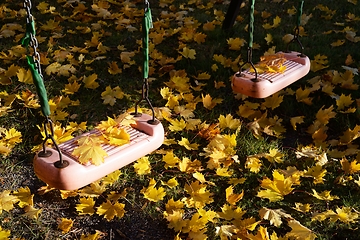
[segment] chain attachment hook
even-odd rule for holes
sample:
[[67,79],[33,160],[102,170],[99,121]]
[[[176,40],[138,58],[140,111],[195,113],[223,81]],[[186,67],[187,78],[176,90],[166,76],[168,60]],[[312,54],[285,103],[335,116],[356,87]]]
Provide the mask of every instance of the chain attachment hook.
[[[62,153],[59,147],[54,138],[54,128],[52,120],[47,117],[43,124],[43,126],[45,134],[45,138],[42,145],[43,145],[43,150],[40,152],[38,154],[39,157],[50,157],[52,154],[52,152],[48,150],[46,150],[46,142],[49,140],[51,140],[57,151],[59,156],[59,160],[54,163],[54,166],[57,168],[64,168],[68,166],[69,164],[69,162],[63,159]],[[50,134],[48,131],[49,128]]]

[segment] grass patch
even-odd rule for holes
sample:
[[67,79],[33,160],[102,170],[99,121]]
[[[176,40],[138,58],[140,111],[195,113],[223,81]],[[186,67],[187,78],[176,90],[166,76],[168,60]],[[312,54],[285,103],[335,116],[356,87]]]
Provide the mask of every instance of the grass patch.
[[[148,156],[149,173],[139,174],[132,163],[121,169],[109,185],[106,178],[73,192],[50,190],[36,176],[32,168],[32,160],[42,139],[39,127],[44,119],[37,104],[35,85],[19,81],[17,74],[20,68],[27,70],[25,59],[26,50],[18,45],[25,29],[25,13],[20,4],[12,4],[10,0],[0,4],[0,18],[4,24],[0,31],[0,58],[2,62],[0,69],[0,158],[0,232],[10,230],[9,239],[79,239],[87,236],[93,239],[260,239],[260,231],[291,239],[358,239],[359,207],[359,112],[360,100],[358,75],[360,54],[356,49],[358,42],[359,3],[355,1],[344,1],[339,8],[339,1],[317,1],[305,2],[301,40],[306,54],[313,62],[320,57],[325,68],[310,72],[307,76],[267,99],[255,99],[233,93],[230,79],[247,57],[247,33],[248,3],[244,4],[233,27],[226,31],[220,28],[229,4],[225,1],[174,1],[170,3],[150,1],[154,27],[150,32],[150,88],[148,94],[165,129],[166,144]],[[142,79],[141,26],[143,4],[139,2],[103,1],[87,2],[52,0],[45,4],[34,3],[33,14],[35,18],[45,85],[52,104],[52,121],[65,129],[73,122],[87,122],[88,130],[108,117],[121,114],[134,106],[141,96]],[[255,63],[268,49],[285,50],[284,35],[293,33],[296,20],[293,10],[294,1],[257,1],[256,5],[253,59]],[[109,201],[113,204],[124,204],[124,216],[117,216],[110,220],[100,213],[101,205]],[[102,95],[106,88],[119,86],[126,96],[116,100],[113,106],[104,103]],[[260,215],[260,211],[266,209],[283,211],[280,226]],[[84,198],[94,200],[93,213],[83,214],[76,209]],[[158,192],[164,191],[165,195],[161,200],[153,201],[144,193],[153,184]],[[98,88],[85,87],[84,78],[96,73]],[[73,72],[57,70],[47,74],[52,64],[75,67]],[[230,50],[229,38],[244,39],[244,45]],[[74,225],[65,231],[58,228],[64,218],[71,219]],[[30,202],[26,204],[16,197],[17,191],[27,191]],[[278,26],[266,30],[263,24],[272,24],[277,15],[281,20]],[[81,86],[72,93],[65,91],[66,86],[75,82]],[[302,235],[291,227],[297,220],[307,236]],[[272,200],[260,195],[267,189],[277,200]],[[207,95],[214,101],[212,107],[204,104]],[[119,74],[111,74],[113,62],[118,66]],[[8,135],[11,129],[21,134],[21,138]],[[185,123],[182,129],[174,130],[177,121]],[[194,57],[186,56],[185,49],[194,51]],[[199,78],[203,73],[210,74],[208,79]],[[143,101],[140,105],[145,110],[150,107]],[[278,184],[278,192],[269,186]],[[338,100],[345,97],[349,98],[346,103]],[[184,138],[189,140],[189,146],[183,143]],[[167,89],[169,94],[165,96],[160,95]],[[314,190],[323,197],[315,197]],[[8,206],[4,201],[12,197]],[[293,122],[296,116],[302,121]],[[26,98],[27,94],[35,94],[30,98]],[[282,181],[276,172],[284,177]],[[308,93],[304,98],[301,92]]]

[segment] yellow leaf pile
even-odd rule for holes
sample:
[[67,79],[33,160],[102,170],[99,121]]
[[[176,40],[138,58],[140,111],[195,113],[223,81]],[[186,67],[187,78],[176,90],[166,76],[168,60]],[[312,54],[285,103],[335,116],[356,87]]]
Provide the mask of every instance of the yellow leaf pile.
[[[254,57],[263,56],[255,67],[258,73],[286,73],[285,56],[276,53],[293,39],[296,30],[304,47],[304,52],[311,60],[311,72],[299,81],[264,99],[256,99],[232,92],[230,78],[247,59],[246,50],[250,28],[246,18],[249,1],[243,1],[231,31],[222,30],[230,1],[172,0],[150,1],[152,12],[152,27],[149,32],[148,89],[142,88],[144,68],[143,39],[143,1],[69,1],[65,0],[32,2],[40,59],[54,130],[42,125],[43,116],[31,73],[26,64],[26,55],[33,51],[18,44],[25,34],[26,11],[15,1],[8,0],[0,2],[0,63],[0,220],[0,239],[19,239],[34,236],[41,238],[67,238],[82,239],[119,238],[137,239],[139,235],[149,236],[147,230],[156,224],[158,236],[165,232],[164,239],[218,239],[222,240],[239,239],[316,239],[337,238],[356,239],[359,231],[360,146],[359,41],[359,0],[342,1],[340,10],[338,1],[305,1],[301,19],[296,19],[297,7],[293,1],[270,0],[257,3],[255,8]],[[165,141],[160,148],[130,165],[80,189],[62,192],[45,185],[35,192],[40,182],[34,180],[30,157],[42,147],[41,142],[49,131],[58,145],[74,138],[77,145],[72,153],[81,164],[98,166],[104,162],[108,154],[104,149],[106,145],[121,146],[130,142],[129,128],[136,122],[130,113],[141,96],[149,98],[154,108],[152,112],[147,101],[139,102],[138,112],[154,114],[164,127]],[[130,219],[135,211],[141,218],[141,229],[125,232],[127,220],[121,221],[122,228],[112,227],[123,217]],[[294,29],[296,20],[302,22],[298,29]],[[295,50],[300,47],[292,44],[289,50]],[[88,129],[93,129],[90,135],[84,134]],[[44,143],[51,148],[51,140]]]

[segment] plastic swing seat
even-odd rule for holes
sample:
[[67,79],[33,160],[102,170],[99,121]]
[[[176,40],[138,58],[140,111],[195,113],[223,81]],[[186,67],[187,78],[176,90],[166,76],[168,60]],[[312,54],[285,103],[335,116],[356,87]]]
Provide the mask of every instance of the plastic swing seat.
[[299,52],[292,51],[290,52],[278,52],[279,54],[283,54],[283,56],[286,60],[283,65],[286,66],[286,70],[282,73],[267,73],[257,74],[257,78],[255,79],[256,74],[252,72],[248,69],[244,71],[235,73],[232,79],[232,87],[233,91],[239,93],[256,98],[265,98],[275,93],[291,84],[305,76],[310,70],[310,61],[308,57],[299,53]]
[[141,157],[155,150],[161,146],[164,140],[164,130],[161,123],[156,124],[152,124],[148,121],[153,118],[145,113],[139,117],[135,117],[136,123],[131,127],[124,126],[125,130],[130,134],[130,143],[121,146],[105,145],[102,146],[108,155],[104,160],[104,163],[97,166],[91,164],[83,165],[78,162],[76,157],[71,154],[73,150],[77,147],[76,140],[81,137],[93,134],[98,135],[101,133],[97,130],[93,130],[68,141],[58,145],[62,153],[62,159],[70,164],[63,168],[56,167],[55,163],[59,161],[59,154],[57,150],[52,148],[47,148],[46,151],[51,151],[51,155],[47,157],[43,157],[40,153],[36,154],[33,162],[35,174],[43,181],[52,187],[63,190],[75,190],[91,183],[118,169],[119,169],[135,161]]

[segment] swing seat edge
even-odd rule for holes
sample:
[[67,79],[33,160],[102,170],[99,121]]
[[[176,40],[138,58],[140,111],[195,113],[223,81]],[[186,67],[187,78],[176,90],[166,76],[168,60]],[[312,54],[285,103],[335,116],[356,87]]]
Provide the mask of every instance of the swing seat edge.
[[231,85],[234,92],[243,94],[251,97],[258,98],[265,98],[277,92],[293,83],[298,80],[307,75],[310,70],[310,59],[306,56],[299,56],[302,55],[298,52],[293,51],[288,53],[286,52],[279,52],[275,54],[282,54],[287,60],[286,62],[290,67],[286,69],[284,73],[278,73],[258,74],[257,81],[253,81],[255,74],[251,73],[247,70],[240,72],[236,72],[233,76],[231,80]]
[[65,160],[69,162],[69,166],[62,168],[55,168],[54,163],[59,160],[59,153],[54,148],[46,148],[53,153],[50,157],[40,157],[37,153],[35,156],[33,162],[34,171],[38,178],[52,187],[62,190],[75,190],[85,186],[103,177],[108,174],[129,164],[150,153],[160,147],[164,140],[164,129],[161,123],[154,125],[148,123],[147,121],[152,117],[146,114],[141,114],[143,115],[136,120],[136,124],[132,127],[141,133],[143,133],[141,137],[136,138],[129,143],[122,146],[113,148],[107,152],[108,154],[103,163],[98,166],[92,165],[82,165],[72,156],[63,152],[62,157]]

